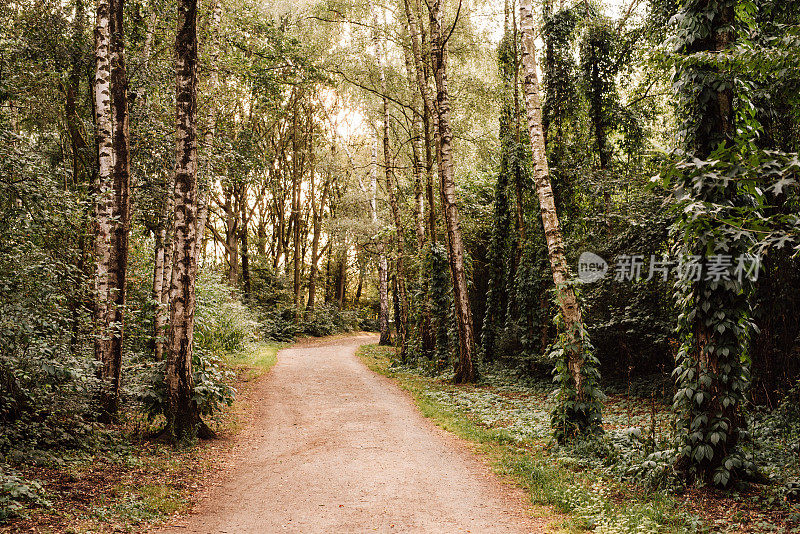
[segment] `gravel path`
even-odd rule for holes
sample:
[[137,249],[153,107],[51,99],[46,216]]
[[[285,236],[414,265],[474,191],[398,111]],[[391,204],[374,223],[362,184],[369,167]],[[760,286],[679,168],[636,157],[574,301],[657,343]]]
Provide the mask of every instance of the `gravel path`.
[[368,370],[354,354],[359,345],[378,341],[373,335],[361,335],[281,350],[276,366],[257,384],[249,397],[251,408],[246,427],[237,438],[218,482],[212,484],[192,516],[172,521],[164,533],[326,533],[409,532],[431,534],[477,533],[484,534],[527,533],[544,532],[543,520],[533,520],[527,512],[523,492],[498,480],[465,442],[438,428],[419,413],[409,396],[389,380]]

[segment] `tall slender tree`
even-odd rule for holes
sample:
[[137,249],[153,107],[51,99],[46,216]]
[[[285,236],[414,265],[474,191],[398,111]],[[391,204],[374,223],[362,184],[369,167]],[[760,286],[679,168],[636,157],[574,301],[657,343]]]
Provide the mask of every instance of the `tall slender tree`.
[[564,353],[566,372],[561,374],[561,405],[564,409],[556,431],[565,437],[597,428],[600,423],[600,411],[593,392],[597,377],[593,368],[590,374],[585,367],[588,341],[583,324],[581,308],[573,288],[569,283],[569,272],[566,260],[564,243],[555,204],[545,146],[542,119],[542,111],[536,59],[534,17],[530,0],[520,0],[520,23],[522,38],[523,87],[534,168],[534,177],[553,279],[555,283],[565,338],[562,348]]
[[380,38],[379,33],[378,17],[376,12],[374,16],[374,43],[382,93],[383,119],[382,131],[383,135],[383,158],[386,190],[390,208],[395,226],[394,244],[396,256],[395,263],[395,291],[397,303],[396,309],[400,312],[395,317],[396,328],[400,343],[402,360],[406,361],[408,350],[409,304],[405,278],[406,274],[405,269],[406,264],[404,230],[395,188],[394,164],[391,152],[390,129],[390,110],[384,60],[386,55],[385,47]]
[[113,20],[117,14],[112,12],[112,3],[108,0],[99,0],[97,4],[95,36],[95,65],[94,98],[98,168],[96,188],[95,214],[97,228],[95,242],[96,273],[95,278],[95,317],[96,329],[94,347],[95,357],[99,364],[98,371],[101,387],[99,396],[101,420],[109,420],[117,412],[121,369],[117,349],[121,350],[121,323],[117,322],[118,314],[118,271],[115,260],[117,201],[115,182],[117,168],[115,164],[114,121],[116,109],[112,107],[113,82],[118,76],[118,62],[113,60],[115,48],[112,36]]
[[447,233],[448,253],[454,296],[459,344],[458,358],[455,364],[455,374],[454,379],[456,383],[471,382],[476,379],[476,369],[473,362],[475,347],[472,313],[469,300],[467,280],[464,264],[464,247],[457,206],[452,151],[452,133],[450,113],[450,101],[447,82],[447,37],[443,36],[442,23],[442,0],[435,0],[430,12],[431,57],[437,93],[435,101],[436,130],[438,134],[437,143],[437,158],[439,170],[441,199],[444,212]]
[[110,36],[112,56],[111,61],[111,76],[114,162],[113,173],[114,205],[114,218],[112,262],[110,268],[113,273],[113,306],[112,310],[116,333],[112,338],[109,373],[113,386],[113,396],[107,399],[107,412],[115,414],[118,410],[123,350],[123,344],[130,223],[130,146],[129,123],[128,80],[125,57],[124,0],[110,0]]
[[[679,414],[677,424],[680,440],[678,467],[689,478],[697,478],[706,483],[725,486],[745,474],[749,463],[737,450],[743,423],[741,409],[750,380],[748,350],[750,321],[749,288],[747,279],[706,278],[678,278],[677,285],[681,312],[678,329],[682,343],[677,356],[675,408]],[[684,167],[693,170],[697,161],[718,160],[741,161],[742,156],[733,149],[736,134],[734,80],[732,74],[709,58],[722,55],[735,44],[737,19],[734,1],[692,0],[686,3],[681,13],[681,54],[685,57],[678,65],[674,87],[678,89],[684,128],[684,148],[692,164]],[[682,255],[712,261],[714,256],[741,256],[748,251],[751,237],[740,234],[734,238],[724,232],[728,210],[735,214],[735,207],[753,201],[741,199],[739,180],[723,180],[715,173],[698,176],[687,169],[677,184],[678,194],[684,197],[687,212],[676,222]],[[691,206],[721,206],[719,212],[708,213]]]
[[193,395],[192,363],[194,334],[195,297],[195,279],[197,271],[197,262],[195,242],[197,238],[197,75],[198,50],[197,29],[197,0],[178,0],[178,22],[175,48],[176,64],[176,149],[174,203],[174,244],[170,307],[169,343],[166,364],[167,408],[167,434],[175,441],[191,440],[198,436],[203,437],[208,430],[202,423]]

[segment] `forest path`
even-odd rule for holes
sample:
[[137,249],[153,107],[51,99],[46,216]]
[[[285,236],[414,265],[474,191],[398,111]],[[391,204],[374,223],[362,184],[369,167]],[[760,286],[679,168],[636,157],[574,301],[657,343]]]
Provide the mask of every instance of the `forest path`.
[[527,514],[523,491],[501,482],[465,442],[441,429],[420,414],[409,395],[398,388],[391,380],[371,372],[354,354],[359,345],[377,342],[377,337],[365,334],[292,347],[279,352],[277,365],[255,386],[248,399],[250,407],[245,429],[237,436],[226,468],[190,517],[171,521],[164,533],[324,533],[409,532],[431,534],[477,533],[492,534],[544,532],[542,520],[534,520]]

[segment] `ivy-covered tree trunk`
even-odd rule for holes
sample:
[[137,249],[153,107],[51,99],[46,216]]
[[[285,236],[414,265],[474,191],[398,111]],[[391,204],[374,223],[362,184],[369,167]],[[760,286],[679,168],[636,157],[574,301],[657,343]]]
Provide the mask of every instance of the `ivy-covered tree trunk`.
[[[749,310],[745,279],[710,279],[706,276],[695,280],[688,278],[678,280],[680,315],[679,328],[682,344],[677,356],[675,409],[679,412],[678,427],[680,440],[678,465],[687,477],[722,486],[728,485],[749,467],[736,450],[742,423],[741,408],[749,381],[749,366],[745,364],[748,344]],[[735,36],[735,3],[731,1],[693,0],[682,11],[683,54],[691,58],[679,66],[675,85],[681,98],[687,155],[694,161],[737,156],[729,150],[735,135],[733,77],[706,58],[708,54],[715,56],[732,46]],[[681,253],[708,262],[710,256],[735,256],[748,252],[745,238],[732,239],[720,231],[726,214],[696,213],[692,210],[677,221],[676,227],[682,240]],[[737,180],[723,183],[711,176],[702,176],[700,181],[690,174],[678,186],[688,204],[711,203],[724,206],[737,205]]]
[[456,199],[452,150],[452,135],[450,113],[450,101],[447,82],[447,43],[442,31],[442,9],[441,0],[436,0],[430,12],[431,43],[432,49],[431,54],[437,94],[435,102],[435,109],[438,138],[437,145],[441,197],[447,233],[448,254],[454,297],[459,344],[458,357],[455,363],[455,383],[475,382],[477,371],[473,363],[475,347],[472,313],[469,300],[466,273],[464,267],[464,247]]
[[512,129],[512,121],[518,120],[515,114],[511,83],[517,83],[511,69],[516,61],[516,53],[511,41],[515,37],[507,28],[506,33],[498,47],[498,66],[504,84],[502,93],[503,101],[501,111],[499,133],[501,144],[501,161],[495,189],[494,204],[494,219],[492,223],[492,232],[488,250],[489,276],[485,315],[481,332],[481,357],[484,362],[492,362],[495,358],[495,347],[498,334],[506,324],[506,312],[508,301],[508,287],[512,282],[507,279],[513,266],[509,264],[513,222],[511,216],[509,196],[510,190],[509,176],[521,166],[515,163],[517,143],[515,133]]
[[176,41],[176,154],[174,199],[174,245],[170,308],[169,340],[166,364],[167,432],[171,439],[178,441],[193,440],[197,435],[201,423],[197,405],[192,399],[193,392],[192,366],[195,304],[195,286],[196,262],[195,250],[197,210],[197,70],[198,54],[197,31],[197,0],[178,0],[178,29]]
[[523,87],[534,168],[534,177],[552,274],[556,289],[556,296],[563,324],[560,347],[563,352],[563,362],[557,366],[560,389],[559,407],[553,417],[557,437],[564,438],[596,430],[600,424],[599,393],[596,389],[597,373],[584,325],[580,306],[573,288],[569,282],[569,274],[564,245],[551,184],[543,134],[542,113],[536,59],[534,21],[531,0],[520,0],[520,23],[522,34],[522,49]]
[[614,44],[617,34],[605,20],[592,20],[581,47],[581,61],[585,83],[585,93],[589,108],[589,118],[598,153],[599,167],[595,170],[602,185],[606,230],[611,231],[610,215],[613,184],[609,181],[613,147],[609,139],[614,119],[613,114],[617,112],[616,75],[619,69],[617,60],[614,56]]
[[119,392],[119,377],[114,358],[114,339],[119,333],[116,328],[115,294],[116,282],[113,262],[115,222],[114,157],[112,91],[112,77],[111,6],[109,0],[99,0],[97,4],[95,36],[95,65],[94,98],[96,133],[96,142],[98,149],[98,166],[95,207],[96,232],[95,239],[95,330],[94,353],[99,366],[98,377],[101,383],[99,397],[101,408],[100,420],[106,420],[115,414]]

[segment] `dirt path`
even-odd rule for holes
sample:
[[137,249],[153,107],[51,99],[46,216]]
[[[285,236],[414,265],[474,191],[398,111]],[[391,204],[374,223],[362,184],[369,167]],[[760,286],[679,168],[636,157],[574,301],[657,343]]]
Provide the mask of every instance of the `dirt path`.
[[252,408],[247,427],[237,439],[220,482],[212,486],[192,516],[171,523],[165,533],[327,533],[405,532],[451,534],[465,532],[488,534],[544,532],[540,522],[527,515],[522,492],[500,482],[462,441],[432,424],[420,414],[409,397],[389,380],[368,370],[354,354],[359,345],[378,341],[374,336],[363,335],[282,350],[276,365],[249,396]]

